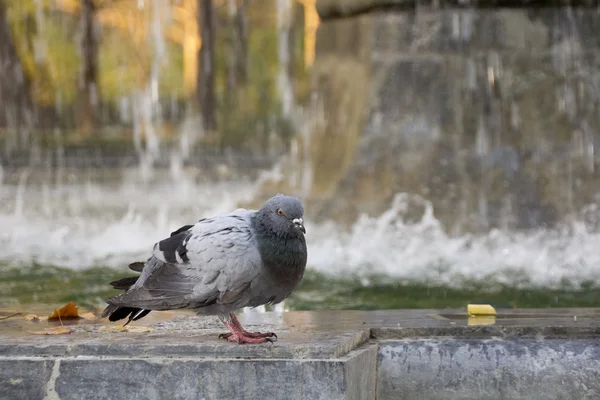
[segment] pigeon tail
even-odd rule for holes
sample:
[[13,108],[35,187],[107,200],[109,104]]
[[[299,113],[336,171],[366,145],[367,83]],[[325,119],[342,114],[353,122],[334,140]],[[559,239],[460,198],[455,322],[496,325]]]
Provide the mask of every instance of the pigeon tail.
[[[129,317],[128,321],[123,325],[125,326],[131,322],[142,318],[152,311],[133,307],[122,307],[118,305],[112,304],[104,309],[102,316],[103,318],[108,316],[110,321],[117,321]],[[110,282],[114,289],[127,291],[135,284],[139,277],[140,276],[128,277]],[[134,262],[129,265],[129,268],[134,271],[142,272],[145,263],[141,262]]]
[[119,305],[115,305],[111,304],[104,309],[102,316],[103,318],[108,316],[110,321],[114,322],[129,317],[129,318],[125,325],[129,324],[131,321],[135,321],[142,318],[152,311],[138,308],[130,307],[120,307]]

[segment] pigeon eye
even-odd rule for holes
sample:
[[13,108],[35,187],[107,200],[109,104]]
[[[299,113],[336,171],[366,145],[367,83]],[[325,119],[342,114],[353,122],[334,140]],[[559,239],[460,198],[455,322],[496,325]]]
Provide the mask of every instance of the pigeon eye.
[[278,208],[277,210],[277,214],[281,216],[285,215],[284,214],[281,208]]

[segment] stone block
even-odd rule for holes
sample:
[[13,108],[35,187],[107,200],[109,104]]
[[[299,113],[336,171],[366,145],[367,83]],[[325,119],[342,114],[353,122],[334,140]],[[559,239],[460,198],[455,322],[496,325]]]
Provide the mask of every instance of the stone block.
[[46,359],[0,358],[0,400],[6,400],[29,399],[40,399],[44,398],[51,375],[55,364],[54,360]]
[[[121,358],[86,358],[70,357],[55,361],[60,363],[59,373],[55,380],[55,391],[61,400],[98,399],[305,399],[373,399],[375,391],[375,375],[376,345],[369,345],[337,359],[248,359],[177,357]],[[365,369],[371,363],[372,368]]]
[[600,343],[594,339],[505,339],[501,338],[481,339],[466,339],[447,338],[443,339],[415,339],[381,341],[378,356],[378,400],[401,398],[405,400],[459,400],[515,399],[530,400],[576,400],[600,398]]

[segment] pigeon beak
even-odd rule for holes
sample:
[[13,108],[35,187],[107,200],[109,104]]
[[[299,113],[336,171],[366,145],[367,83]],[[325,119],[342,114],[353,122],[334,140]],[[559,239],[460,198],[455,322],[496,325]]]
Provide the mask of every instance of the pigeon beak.
[[306,232],[304,225],[304,222],[302,218],[295,218],[297,219],[293,219],[293,221],[295,228],[299,229],[301,232],[305,234]]

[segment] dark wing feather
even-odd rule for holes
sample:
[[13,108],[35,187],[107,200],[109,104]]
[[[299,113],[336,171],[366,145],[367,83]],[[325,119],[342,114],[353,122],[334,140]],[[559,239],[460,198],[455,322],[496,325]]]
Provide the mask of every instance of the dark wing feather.
[[159,242],[155,245],[154,252],[159,252],[162,256],[160,259],[167,263],[176,264],[184,264],[190,261],[187,256],[187,241],[190,235],[190,231],[186,230],[178,233],[173,233],[170,237]]
[[138,272],[142,272],[143,269],[145,264],[144,262],[135,262],[130,264],[129,263],[129,268],[134,271]]
[[140,276],[134,276],[136,277],[131,277],[121,278],[121,279],[110,282],[114,289],[121,290],[127,290],[132,286],[135,284],[139,277]]
[[180,233],[187,231],[193,227],[195,225],[186,225],[182,227],[171,233],[170,236],[174,236]]
[[[134,285],[137,280],[138,280],[139,276],[135,276],[133,277],[127,277],[117,280],[110,282],[114,289],[123,290],[127,290]],[[141,262],[136,262],[129,264],[129,268],[134,271],[141,273],[144,267],[145,263]]]

